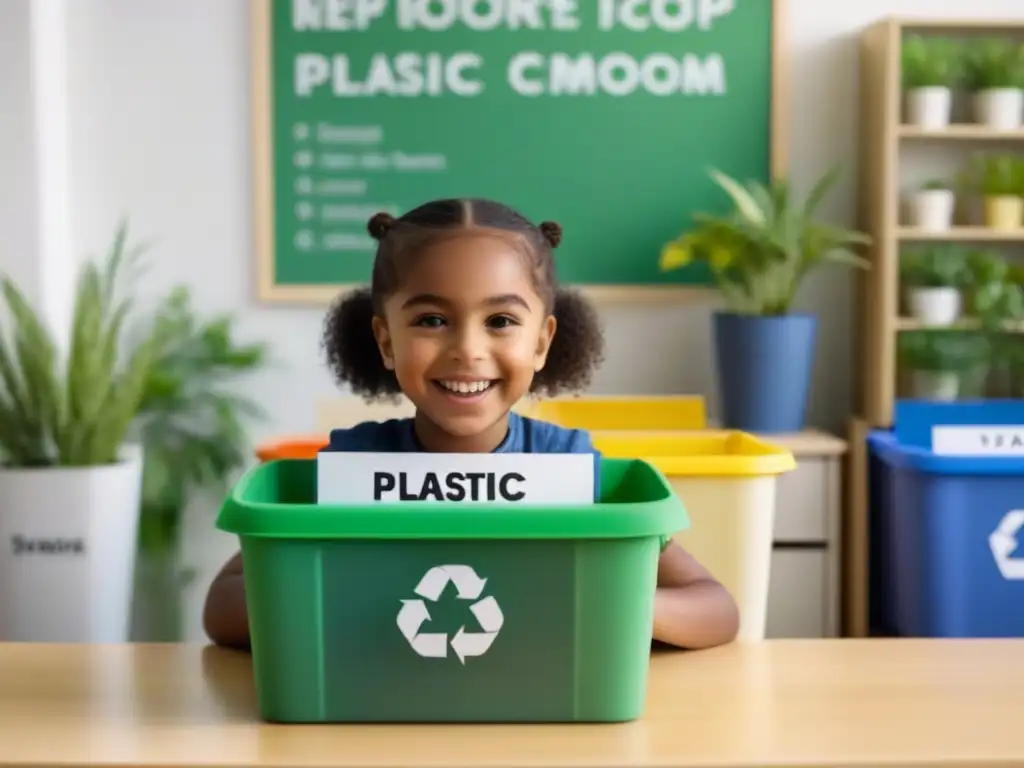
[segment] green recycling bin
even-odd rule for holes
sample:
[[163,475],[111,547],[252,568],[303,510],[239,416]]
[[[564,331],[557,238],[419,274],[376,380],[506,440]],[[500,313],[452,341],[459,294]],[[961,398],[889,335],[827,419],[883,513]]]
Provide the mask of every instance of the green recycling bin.
[[646,692],[658,558],[662,542],[689,525],[684,506],[659,470],[642,460],[601,460],[599,503],[572,507],[448,503],[409,503],[344,506],[316,505],[316,459],[285,459],[255,466],[239,481],[220,511],[216,526],[239,536],[245,575],[256,689],[261,718],[274,722],[606,722],[635,720],[642,712]]

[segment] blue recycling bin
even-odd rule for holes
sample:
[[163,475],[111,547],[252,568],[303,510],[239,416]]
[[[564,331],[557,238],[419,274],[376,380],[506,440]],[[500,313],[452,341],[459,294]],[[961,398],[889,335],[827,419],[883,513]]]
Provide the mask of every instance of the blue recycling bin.
[[884,629],[903,637],[1024,637],[1024,403],[1009,401],[969,403],[897,403],[894,430],[872,432],[868,440],[874,466],[873,515],[877,572],[872,592],[883,601],[875,616]]
[[889,542],[891,538],[888,528],[890,517],[887,513],[890,506],[886,501],[890,493],[890,471],[873,447],[884,433],[876,432],[869,436],[868,473],[869,499],[868,504],[868,523],[870,534],[869,563],[869,628],[872,636],[892,636],[896,634],[892,593],[892,578],[889,568],[890,553]]

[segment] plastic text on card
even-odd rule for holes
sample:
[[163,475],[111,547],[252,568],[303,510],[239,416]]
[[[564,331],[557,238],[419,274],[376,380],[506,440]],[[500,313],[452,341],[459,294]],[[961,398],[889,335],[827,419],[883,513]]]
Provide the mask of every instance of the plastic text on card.
[[467,454],[323,452],[317,456],[318,491],[316,500],[321,504],[359,504],[416,502],[437,503],[460,502],[506,504],[592,504],[595,500],[595,457],[591,454]]
[[423,473],[422,478],[413,477],[407,472],[393,472],[380,470],[374,472],[374,501],[486,501],[491,502],[498,501],[513,502],[522,500],[526,494],[519,487],[527,479],[519,472],[496,473],[472,472]]

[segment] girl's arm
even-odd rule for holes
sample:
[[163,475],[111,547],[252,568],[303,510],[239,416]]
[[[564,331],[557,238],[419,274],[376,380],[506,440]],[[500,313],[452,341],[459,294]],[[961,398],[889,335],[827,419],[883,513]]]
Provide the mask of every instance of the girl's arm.
[[227,562],[211,583],[207,596],[204,611],[204,629],[211,640],[218,645],[242,649],[249,649],[250,643],[249,629],[242,566],[241,552]]
[[737,636],[739,625],[739,610],[732,596],[704,567],[675,541],[671,541],[661,555],[658,568],[654,616],[654,640],[689,649],[703,649],[731,642]]

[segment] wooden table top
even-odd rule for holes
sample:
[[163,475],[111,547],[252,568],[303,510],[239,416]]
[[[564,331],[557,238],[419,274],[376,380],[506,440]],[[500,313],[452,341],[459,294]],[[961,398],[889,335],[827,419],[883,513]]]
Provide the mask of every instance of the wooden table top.
[[257,720],[249,656],[225,650],[191,645],[84,646],[0,644],[0,765],[179,766],[595,766],[964,765],[1024,764],[1024,736],[1019,729],[1024,706],[1024,640],[980,641],[876,640],[791,640],[729,646],[697,653],[660,652],[653,655],[647,710],[641,721],[616,725],[470,726],[295,726],[262,724]]

